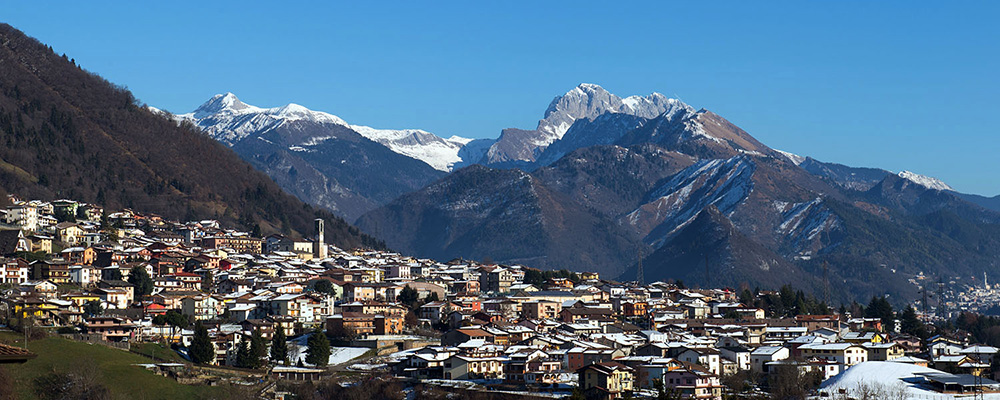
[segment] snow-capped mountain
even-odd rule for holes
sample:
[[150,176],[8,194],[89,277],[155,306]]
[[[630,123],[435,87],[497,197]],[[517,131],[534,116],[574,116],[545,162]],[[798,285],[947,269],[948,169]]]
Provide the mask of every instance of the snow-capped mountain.
[[[481,166],[450,174],[431,186],[403,196],[358,218],[360,228],[382,234],[391,247],[424,256],[447,258],[476,254],[504,262],[546,267],[572,265],[579,269],[608,271],[634,264],[642,256],[646,279],[681,278],[703,284],[778,286],[793,282],[798,287],[821,287],[824,264],[829,264],[827,280],[848,288],[841,297],[869,297],[874,294],[913,295],[906,278],[917,272],[957,275],[959,265],[948,260],[967,260],[978,269],[993,261],[980,253],[990,245],[962,243],[972,236],[1000,246],[1000,238],[978,224],[998,224],[1000,215],[959,199],[944,183],[914,174],[844,166],[772,149],[718,114],[657,95],[620,98],[595,85],[584,84],[553,100],[536,130],[506,128],[481,159]],[[935,248],[948,257],[927,258],[927,248]],[[632,280],[635,268],[629,268],[619,279]],[[709,278],[701,272],[710,269],[718,273]]]
[[936,178],[931,177],[914,173],[909,171],[904,170],[898,173],[898,176],[925,187],[929,189],[948,191],[954,191],[954,189],[944,182]]
[[694,111],[691,107],[676,99],[672,99],[655,92],[647,96],[630,96],[623,99],[609,92],[600,86],[595,84],[583,83],[561,96],[556,97],[550,104],[536,130],[540,132],[550,134],[539,138],[539,144],[544,145],[561,138],[566,133],[576,120],[584,118],[592,119],[606,113],[622,113],[650,119],[669,111],[685,110]]
[[[583,119],[592,120],[607,113],[619,113],[649,119],[666,114],[693,113],[694,109],[679,100],[670,98],[658,93],[653,93],[647,96],[631,96],[624,99],[609,92],[598,85],[585,83],[556,98],[549,105],[535,130],[505,129],[480,162],[487,165],[500,164],[518,165],[518,163],[532,163],[548,146],[561,139],[568,132],[575,122]],[[572,148],[561,151],[564,153],[573,150]]]
[[192,112],[174,116],[180,120],[188,120],[201,127],[204,132],[218,141],[231,146],[249,136],[268,131],[290,121],[305,121],[321,124],[330,124],[344,126],[349,126],[344,120],[332,114],[310,110],[298,104],[290,103],[284,106],[271,108],[262,108],[246,104],[241,101],[232,93],[215,95]]
[[[456,136],[445,139],[429,132],[417,129],[379,129],[361,125],[352,125],[335,115],[324,112],[311,110],[298,104],[291,103],[282,107],[264,108],[247,104],[241,101],[232,93],[217,94],[190,113],[175,115],[176,120],[187,120],[202,128],[205,133],[228,146],[232,146],[249,136],[258,135],[293,121],[303,121],[318,124],[329,124],[347,127],[367,138],[383,145],[395,152],[424,162],[435,169],[446,172],[458,163],[475,161],[464,159],[459,153],[464,146],[473,140]],[[304,139],[303,143],[294,145],[300,147],[320,142],[325,138],[318,136]]]
[[417,129],[403,129],[399,130],[385,129],[379,129],[358,125],[351,125],[351,128],[367,138],[384,145],[393,151],[425,162],[435,169],[446,172],[451,171],[454,166],[468,160],[464,160],[461,150],[474,139],[455,136],[448,138],[442,138],[429,132]]
[[335,115],[310,109],[296,104],[267,108],[246,104],[231,93],[215,95],[192,112],[171,116],[178,121],[189,121],[202,129],[206,134],[230,147],[243,158],[267,174],[287,191],[312,204],[323,207],[352,220],[361,214],[402,194],[419,188],[437,179],[453,164],[462,161],[458,154],[466,140],[461,138],[442,139],[428,132],[417,130],[383,130],[350,124]]

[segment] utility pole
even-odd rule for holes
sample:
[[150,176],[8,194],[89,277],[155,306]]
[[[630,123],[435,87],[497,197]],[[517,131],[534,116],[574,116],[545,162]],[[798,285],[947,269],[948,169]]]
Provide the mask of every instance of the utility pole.
[[21,310],[25,312],[22,316],[22,330],[24,334],[24,347],[27,351],[28,347],[28,339],[29,335],[27,330],[30,329],[29,319],[29,315],[24,311],[26,311],[26,307]]
[[939,307],[938,313],[940,316],[944,308],[945,303],[944,292],[944,286],[943,278],[939,276],[938,289],[937,287],[938,295],[938,309]]
[[976,365],[976,369],[979,370],[979,374],[974,374],[975,380],[976,390],[974,393],[974,399],[980,400],[984,399],[983,381],[982,374],[985,372],[980,369],[982,365],[980,351],[982,346],[978,345],[975,345]]

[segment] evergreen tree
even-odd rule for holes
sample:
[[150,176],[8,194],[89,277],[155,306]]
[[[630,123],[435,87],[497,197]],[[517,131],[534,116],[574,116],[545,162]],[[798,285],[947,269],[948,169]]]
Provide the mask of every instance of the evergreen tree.
[[320,279],[314,284],[313,288],[316,292],[325,294],[334,295],[335,291],[332,283],[328,280],[324,279]]
[[740,302],[744,304],[744,305],[751,306],[753,303],[754,297],[752,293],[751,293],[749,289],[743,289],[740,294],[739,297]]
[[401,291],[398,297],[398,301],[403,304],[410,308],[414,307],[418,300],[418,292],[407,284]]
[[[102,209],[102,215],[101,213],[100,223],[101,229],[106,230],[110,228],[109,217],[108,211],[105,207],[105,209]],[[102,192],[98,194],[103,194],[103,192]],[[102,197],[104,196],[100,196],[98,197]]]
[[100,315],[104,311],[100,301],[92,300],[85,303],[84,308],[84,313],[90,316]]
[[540,270],[529,268],[525,269],[525,274],[522,282],[526,284],[530,284],[540,286],[545,283],[545,279],[542,272]]
[[900,317],[901,325],[901,331],[904,333],[916,336],[925,339],[928,335],[927,331],[922,321],[918,319],[915,309],[911,306],[907,306],[902,313]]
[[208,334],[208,330],[199,322],[195,325],[194,336],[192,342],[188,349],[189,356],[191,361],[197,364],[210,364],[214,359],[214,346]]
[[869,318],[878,318],[882,320],[883,328],[884,331],[891,331],[894,327],[894,313],[891,305],[885,297],[873,297],[870,302],[867,308],[865,308],[864,315]]
[[433,302],[440,301],[440,299],[437,293],[438,292],[431,292],[431,294],[427,296],[426,301],[429,302]]
[[275,332],[272,338],[270,350],[270,360],[278,364],[288,365],[288,353],[287,340],[283,328],[277,326]]
[[235,362],[235,366],[241,368],[253,368],[251,359],[250,350],[249,346],[245,338],[240,341],[240,343],[238,346],[236,359]]
[[330,345],[325,333],[322,331],[314,331],[307,340],[307,355],[305,359],[306,362],[317,366],[323,367],[327,365],[331,352]]
[[134,293],[137,298],[141,296],[146,296],[152,293],[154,287],[152,279],[145,269],[145,268],[139,265],[137,265],[131,268],[128,280],[134,287],[135,292]]
[[267,342],[262,336],[259,328],[254,331],[250,341],[250,350],[249,348],[250,356],[250,368],[260,368],[266,365],[267,347]]

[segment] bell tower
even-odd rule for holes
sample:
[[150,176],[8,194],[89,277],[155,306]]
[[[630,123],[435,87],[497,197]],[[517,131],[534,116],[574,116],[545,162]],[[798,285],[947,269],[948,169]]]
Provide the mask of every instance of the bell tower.
[[317,259],[322,259],[327,257],[327,248],[325,244],[324,237],[324,219],[316,219],[315,222],[316,237],[313,243],[313,257]]

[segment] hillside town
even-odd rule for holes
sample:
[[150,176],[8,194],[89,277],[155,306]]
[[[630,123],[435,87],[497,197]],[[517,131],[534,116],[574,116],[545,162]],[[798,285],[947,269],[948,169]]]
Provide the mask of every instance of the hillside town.
[[[271,378],[294,382],[315,382],[338,372],[381,373],[412,382],[452,385],[533,396],[608,399],[645,397],[698,399],[755,398],[787,390],[809,390],[811,395],[836,386],[830,396],[851,391],[850,387],[826,385],[861,365],[893,364],[920,371],[908,384],[932,394],[986,393],[1000,391],[993,366],[997,348],[972,343],[967,335],[920,337],[909,332],[903,317],[876,318],[833,309],[789,289],[778,291],[743,288],[686,288],[682,282],[613,282],[592,273],[550,271],[458,259],[443,262],[382,251],[341,249],[324,242],[324,220],[318,220],[308,239],[235,230],[211,220],[180,222],[128,210],[114,211],[71,200],[42,201],[13,198],[0,217],[0,280],[6,325],[23,331],[45,329],[77,339],[119,344],[166,343],[188,362],[224,367],[265,369]],[[254,362],[248,361],[248,343],[272,347]],[[762,304],[792,302],[780,310]]]

